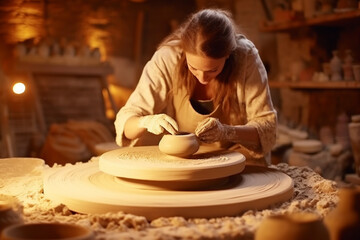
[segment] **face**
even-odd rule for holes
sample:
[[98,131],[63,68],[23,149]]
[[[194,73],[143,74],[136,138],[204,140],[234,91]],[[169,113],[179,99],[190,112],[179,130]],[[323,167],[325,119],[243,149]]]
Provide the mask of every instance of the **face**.
[[217,77],[217,76],[223,69],[227,56],[222,58],[217,59],[206,57],[201,56],[188,53],[185,53],[188,67],[190,71],[198,80],[201,84],[205,85],[209,83],[214,79]]

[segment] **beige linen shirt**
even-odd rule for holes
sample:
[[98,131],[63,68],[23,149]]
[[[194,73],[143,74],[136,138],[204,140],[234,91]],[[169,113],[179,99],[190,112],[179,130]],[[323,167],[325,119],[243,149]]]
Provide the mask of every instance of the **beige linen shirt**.
[[[254,150],[248,149],[238,144],[232,144],[232,149],[239,149],[245,156],[257,159],[262,158],[270,152],[272,147],[275,143],[276,135],[276,122],[277,124],[276,112],[272,104],[268,83],[266,71],[255,46],[248,40],[244,37],[239,37],[238,42],[241,62],[239,66],[240,75],[237,84],[237,93],[238,103],[236,107],[240,109],[240,115],[231,114],[229,124],[234,125],[245,125],[254,126],[257,130],[259,134],[261,143],[261,149]],[[172,117],[177,121],[176,111],[175,107],[177,106],[175,99],[179,97],[168,94],[175,84],[172,76],[175,70],[176,65],[181,57],[182,49],[176,46],[164,46],[157,50],[151,59],[145,66],[138,84],[125,105],[117,114],[115,122],[116,136],[116,141],[119,146],[157,145],[161,137],[147,132],[144,136],[138,139],[130,140],[124,136],[124,126],[126,121],[133,116],[140,116],[165,113]]]

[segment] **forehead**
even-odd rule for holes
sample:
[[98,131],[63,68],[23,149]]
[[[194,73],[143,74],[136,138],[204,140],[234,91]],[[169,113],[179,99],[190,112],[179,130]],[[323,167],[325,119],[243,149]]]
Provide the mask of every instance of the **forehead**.
[[225,57],[223,58],[216,59],[193,54],[189,53],[185,53],[187,61],[188,64],[192,67],[198,70],[206,71],[208,70],[212,70],[216,68],[217,68],[223,64],[226,58]]

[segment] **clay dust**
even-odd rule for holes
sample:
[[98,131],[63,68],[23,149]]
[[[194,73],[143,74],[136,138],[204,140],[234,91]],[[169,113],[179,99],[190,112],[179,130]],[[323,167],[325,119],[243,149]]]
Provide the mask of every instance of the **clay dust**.
[[[338,201],[337,194],[338,190],[335,182],[325,179],[309,168],[305,167],[292,167],[282,163],[271,167],[287,174],[294,179],[294,194],[293,199],[260,211],[250,210],[238,216],[207,219],[200,218],[186,219],[180,216],[167,218],[162,217],[149,221],[144,217],[121,212],[102,214],[81,214],[70,211],[65,205],[55,203],[45,198],[43,193],[42,172],[40,166],[20,176],[3,173],[0,169],[0,194],[15,196],[22,209],[24,223],[45,222],[61,222],[78,224],[92,229],[96,235],[96,239],[150,239],[248,239],[253,239],[255,231],[264,217],[279,214],[299,212],[314,212],[324,217],[335,207]],[[99,158],[94,158],[89,161],[97,161]],[[56,165],[52,168],[60,167]]]

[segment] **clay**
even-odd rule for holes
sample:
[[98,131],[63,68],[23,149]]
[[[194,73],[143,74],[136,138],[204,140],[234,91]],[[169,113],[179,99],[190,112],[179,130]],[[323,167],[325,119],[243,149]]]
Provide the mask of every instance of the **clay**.
[[122,148],[107,152],[100,156],[99,163],[99,169],[105,173],[114,176],[139,180],[156,181],[196,181],[210,179],[215,179],[233,175],[241,172],[245,166],[245,157],[241,153],[233,151],[215,149],[201,146],[197,152],[189,158],[182,158],[168,155],[161,152],[157,146],[143,146],[137,147]]
[[242,172],[232,176],[225,184],[208,189],[192,191],[154,190],[135,188],[119,183],[116,177],[100,171],[97,162],[78,165],[70,165],[55,169],[49,169],[45,172],[44,181],[44,192],[46,197],[58,203],[64,204],[73,211],[81,213],[91,213],[124,212],[144,216],[150,220],[161,217],[181,216],[185,218],[206,218],[230,216],[236,215],[250,209],[263,209],[289,199],[293,196],[293,180],[287,175],[280,171],[261,167],[248,167]]
[[255,240],[282,240],[286,239],[297,240],[310,239],[325,240],[329,240],[329,235],[328,231],[318,214],[310,213],[304,213],[297,213],[278,215],[271,216],[263,220],[260,225],[255,234]]
[[166,154],[179,157],[186,157],[190,156],[196,152],[199,148],[199,143],[194,133],[179,133],[179,134],[173,135],[167,134],[163,136],[159,143],[159,147],[160,151]]
[[[185,219],[180,216],[167,218],[163,217],[148,221],[144,216],[129,214],[119,211],[114,213],[94,214],[83,214],[72,211],[66,206],[50,200],[44,195],[42,171],[23,172],[20,176],[16,174],[16,169],[20,169],[23,163],[14,159],[11,166],[5,174],[16,176],[4,179],[2,173],[3,164],[0,160],[0,194],[9,194],[16,197],[21,204],[25,213],[23,216],[25,223],[56,222],[76,224],[86,227],[90,227],[95,234],[97,239],[115,240],[122,239],[145,239],[149,240],[162,239],[200,240],[207,239],[254,239],[254,232],[264,218],[270,215],[300,212],[309,212],[316,213],[323,217],[327,215],[338,203],[337,187],[334,181],[324,178],[307,167],[294,167],[281,163],[270,167],[285,173],[294,180],[294,196],[288,201],[270,206],[262,210],[251,210],[233,217],[225,217],[205,219]],[[98,162],[99,157],[93,157],[90,162]],[[56,164],[52,169],[62,167]],[[86,163],[76,163],[81,166]]]
[[81,226],[76,225],[72,224],[56,223],[35,223],[31,224],[22,224],[14,225],[5,229],[2,233],[1,240],[25,240],[44,239],[73,240],[92,240],[96,238],[93,232]]

